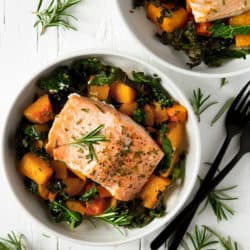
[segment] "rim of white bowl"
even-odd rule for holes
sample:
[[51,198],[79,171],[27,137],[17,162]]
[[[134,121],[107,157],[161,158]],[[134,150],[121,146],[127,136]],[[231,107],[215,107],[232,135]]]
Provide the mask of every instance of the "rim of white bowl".
[[163,65],[175,72],[181,73],[184,75],[203,78],[215,78],[232,77],[240,75],[246,73],[250,71],[250,68],[248,67],[231,72],[227,73],[209,73],[199,72],[181,68],[172,64],[158,56],[153,52],[150,47],[143,43],[139,37],[139,36],[131,27],[127,21],[125,14],[122,9],[120,4],[120,0],[116,0],[116,6],[119,12],[122,17],[123,21],[130,32],[133,36],[147,51],[156,61],[162,65]]
[[[93,246],[113,246],[128,243],[141,238],[157,230],[161,230],[163,226],[170,222],[186,202],[194,187],[200,167],[201,155],[201,145],[200,134],[197,120],[190,104],[185,96],[168,76],[164,73],[153,66],[134,56],[130,55],[126,52],[110,49],[87,49],[83,50],[79,50],[62,55],[50,61],[33,72],[31,73],[32,77],[30,77],[25,82],[21,89],[19,89],[18,94],[9,107],[6,115],[2,133],[2,159],[4,171],[4,176],[17,203],[26,214],[30,218],[42,227],[51,233],[63,239],[79,244],[83,244]],[[54,66],[59,65],[65,61],[80,57],[85,57],[88,56],[115,56],[122,57],[140,64],[153,71],[160,76],[163,76],[175,93],[184,101],[189,113],[189,118],[194,128],[195,137],[195,142],[197,146],[196,158],[196,162],[194,165],[194,173],[191,180],[189,180],[190,183],[184,193],[182,199],[178,201],[178,205],[173,210],[168,213],[169,217],[168,221],[164,221],[164,217],[160,218],[163,220],[160,225],[156,225],[148,230],[130,238],[108,242],[95,242],[72,238],[50,228],[28,211],[16,194],[14,189],[10,181],[9,174],[6,170],[5,157],[6,159],[5,150],[5,141],[4,132],[8,125],[9,118],[11,117],[10,112],[13,109],[16,99],[29,84],[41,74],[45,71]]]

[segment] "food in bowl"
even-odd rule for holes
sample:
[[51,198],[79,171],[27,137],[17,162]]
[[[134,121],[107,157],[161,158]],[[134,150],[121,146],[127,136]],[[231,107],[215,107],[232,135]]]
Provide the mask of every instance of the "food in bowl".
[[250,38],[250,10],[249,12],[250,4],[246,1],[235,1],[231,0],[223,1],[211,1],[189,0],[184,1],[148,0],[133,0],[135,7],[143,6],[146,12],[147,18],[153,22],[159,29],[156,35],[160,42],[166,45],[172,46],[174,49],[184,51],[189,59],[188,65],[192,68],[201,64],[202,62],[211,67],[219,66],[224,63],[229,59],[234,58],[246,58],[246,55],[249,54]]
[[23,116],[17,131],[17,142],[18,170],[23,176],[26,187],[44,201],[50,214],[55,222],[67,221],[72,229],[81,224],[84,219],[91,220],[95,219],[102,220],[115,226],[122,226],[130,228],[145,226],[155,218],[163,216],[165,212],[165,198],[175,186],[180,184],[183,175],[185,159],[185,153],[187,149],[185,125],[187,120],[187,109],[169,96],[161,86],[161,79],[155,75],[147,75],[142,72],[132,72],[131,78],[120,68],[103,63],[99,58],[90,57],[73,62],[71,65],[58,67],[46,77],[39,79],[37,83],[38,89],[34,101],[24,109]]

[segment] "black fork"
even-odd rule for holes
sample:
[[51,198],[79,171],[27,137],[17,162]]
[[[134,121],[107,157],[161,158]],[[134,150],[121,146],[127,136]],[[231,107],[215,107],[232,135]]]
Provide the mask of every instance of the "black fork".
[[[199,195],[206,186],[210,183],[216,172],[222,160],[228,146],[235,135],[240,133],[245,125],[249,119],[249,114],[248,109],[250,105],[248,98],[250,95],[250,90],[247,90],[250,84],[250,80],[242,89],[233,102],[228,111],[226,117],[225,121],[226,133],[226,137],[222,146],[213,163],[210,168],[201,185],[196,195]],[[186,208],[157,236],[151,244],[151,249],[158,249],[170,236],[173,232],[173,237],[169,240],[168,249],[171,250],[175,250],[178,246],[186,231],[195,213],[199,206],[199,204],[196,204],[196,207],[194,207],[192,212],[188,215],[187,214]],[[179,216],[180,218],[181,214],[185,214],[185,220],[180,221]]]

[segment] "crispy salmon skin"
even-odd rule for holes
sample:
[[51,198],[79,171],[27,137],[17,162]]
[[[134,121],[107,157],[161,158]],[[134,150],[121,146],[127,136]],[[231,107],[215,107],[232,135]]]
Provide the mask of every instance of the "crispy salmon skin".
[[212,21],[225,18],[228,17],[238,15],[249,10],[250,10],[250,1],[242,0],[190,0],[190,5],[196,22],[203,22]]
[[[134,198],[140,191],[143,186],[147,181],[162,158],[164,154],[157,144],[143,128],[127,116],[121,113],[108,104],[75,94],[71,94],[62,110],[56,117],[50,130],[46,147],[47,152],[56,160],[64,161],[71,169],[80,171],[82,174],[106,188],[113,196],[119,200],[128,201]],[[83,144],[79,147],[71,143],[95,129],[102,124],[103,126],[99,134],[104,135],[106,140],[93,145],[96,157],[91,161],[88,156],[89,151],[87,146]]]

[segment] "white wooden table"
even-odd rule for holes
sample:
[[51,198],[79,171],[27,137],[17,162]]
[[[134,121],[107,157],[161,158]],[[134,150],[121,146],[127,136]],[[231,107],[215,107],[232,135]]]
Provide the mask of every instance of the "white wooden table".
[[[45,35],[40,37],[33,27],[34,19],[32,12],[36,7],[38,1],[0,0],[0,91],[1,95],[0,110],[0,117],[1,139],[2,141],[3,126],[7,111],[16,95],[34,71],[59,55],[76,50],[88,48],[107,48],[118,49],[141,58],[153,64],[157,64],[148,51],[134,39],[125,26],[115,7],[115,0],[83,0],[79,7],[72,12],[80,19],[75,24],[78,31],[65,31],[54,28],[48,30]],[[219,101],[220,105],[214,106],[203,115],[200,126],[203,150],[202,161],[212,161],[216,152],[224,137],[224,132],[222,119],[211,128],[209,124],[214,115],[225,100],[230,96],[234,96],[242,85],[249,79],[248,74],[230,79],[228,84],[220,90],[220,79],[207,79],[193,78],[178,74],[158,65],[164,72],[171,77],[182,90],[189,96],[194,88],[200,87],[203,91],[212,95],[211,99]],[[232,173],[222,185],[236,184],[240,186],[233,192],[240,200],[231,202],[236,214],[229,221],[217,222],[210,208],[196,218],[192,224],[207,224],[225,235],[230,235],[239,242],[240,249],[250,250],[250,180],[250,155],[244,157]],[[49,238],[44,236],[45,231],[19,211],[12,194],[5,181],[0,166],[0,235],[4,236],[8,232],[12,230],[26,235],[31,249],[38,250],[76,250],[80,249],[93,250],[98,248],[74,244],[69,241],[62,240],[50,234]],[[124,245],[102,249],[136,249],[149,249],[149,241],[153,238],[153,234],[143,239]],[[228,160],[236,149],[236,143],[233,144],[227,156]],[[206,165],[202,165],[201,172],[205,169]]]

